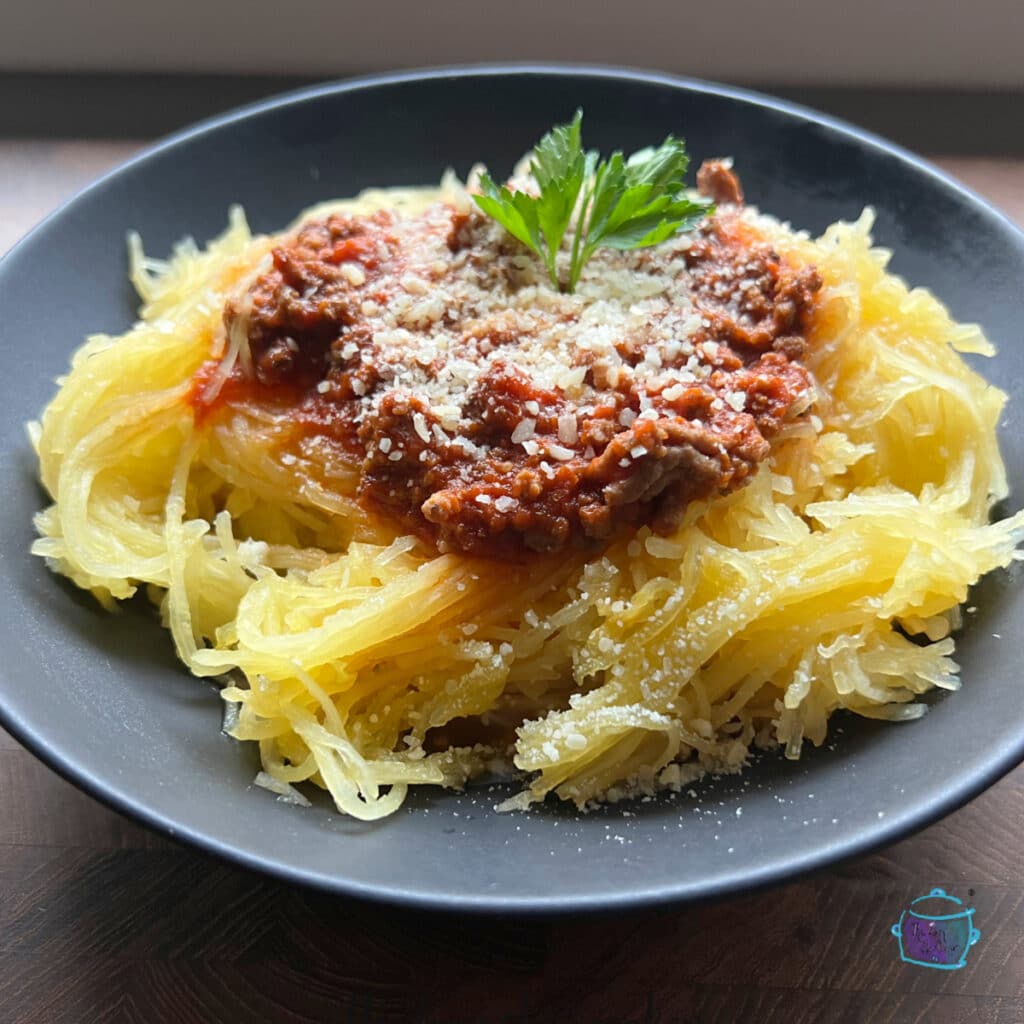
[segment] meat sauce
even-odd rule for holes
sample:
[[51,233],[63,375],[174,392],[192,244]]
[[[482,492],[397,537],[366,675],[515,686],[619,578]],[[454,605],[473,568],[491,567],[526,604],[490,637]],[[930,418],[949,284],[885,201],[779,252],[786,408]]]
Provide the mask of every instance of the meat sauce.
[[[698,174],[699,187],[723,205],[691,235],[633,253],[597,254],[576,296],[560,296],[536,279],[527,250],[477,211],[439,202],[415,217],[384,211],[368,215],[332,215],[306,224],[272,251],[271,264],[223,310],[226,332],[244,330],[253,364],[250,376],[236,368],[212,401],[205,398],[216,363],[207,363],[197,375],[191,397],[199,419],[213,418],[220,409],[256,404],[277,409],[293,425],[292,443],[359,470],[358,501],[449,551],[506,558],[607,537],[622,524],[647,524],[662,534],[677,525],[689,502],[738,487],[751,476],[783,422],[809,405],[811,382],[801,362],[805,330],[821,280],[813,269],[790,266],[740,213],[743,192],[725,163],[708,162]],[[603,296],[596,281],[603,272],[638,289],[642,299]]]

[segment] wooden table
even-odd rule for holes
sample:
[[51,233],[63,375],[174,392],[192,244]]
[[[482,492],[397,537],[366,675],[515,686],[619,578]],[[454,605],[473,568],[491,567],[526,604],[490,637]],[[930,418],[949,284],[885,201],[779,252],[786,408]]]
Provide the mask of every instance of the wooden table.
[[[157,837],[73,789],[0,732],[0,1022],[51,1024],[90,1022],[276,1022],[502,1024],[672,1024],[737,1021],[1018,1024],[1024,1023],[1024,767],[1019,768],[967,807],[890,849],[781,888],[713,906],[602,918],[559,920],[468,920],[357,904],[267,880]],[[0,141],[0,253],[67,195],[138,148],[133,143]],[[902,964],[887,929],[911,899],[938,885],[975,906],[983,937],[964,970],[943,972]],[[940,159],[936,161],[1024,224],[1024,160]]]

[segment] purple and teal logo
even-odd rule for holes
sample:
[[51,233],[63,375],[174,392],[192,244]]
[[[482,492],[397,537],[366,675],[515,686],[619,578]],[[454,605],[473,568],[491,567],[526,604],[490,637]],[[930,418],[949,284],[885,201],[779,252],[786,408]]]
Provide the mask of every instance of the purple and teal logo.
[[903,911],[898,922],[890,927],[891,933],[898,938],[900,957],[904,962],[942,970],[954,970],[964,967],[969,949],[981,938],[981,933],[973,924],[974,908],[964,908],[961,900],[949,895],[939,887],[929,893],[912,901],[909,908]]

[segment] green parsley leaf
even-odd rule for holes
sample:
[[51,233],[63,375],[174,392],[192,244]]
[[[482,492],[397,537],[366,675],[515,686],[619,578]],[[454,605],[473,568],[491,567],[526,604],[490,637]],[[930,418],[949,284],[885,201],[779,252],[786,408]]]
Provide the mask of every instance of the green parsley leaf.
[[483,211],[498,221],[516,238],[540,254],[541,237],[535,199],[527,194],[520,192],[513,193],[505,186],[497,186],[485,172],[480,178],[482,193],[474,196],[474,200]]
[[575,213],[576,221],[570,248],[568,280],[564,290],[574,291],[586,262],[600,247],[627,250],[657,245],[676,234],[690,229],[715,209],[709,199],[687,197],[684,182],[688,161],[683,140],[670,136],[658,146],[642,149],[626,159],[619,150],[604,162],[596,152],[584,152],[581,141],[582,111],[578,109],[571,124],[553,127],[534,148],[529,167],[540,193],[536,196],[496,185],[486,173],[480,177],[480,194],[473,196],[478,206],[542,259],[554,288],[562,288],[556,260]]

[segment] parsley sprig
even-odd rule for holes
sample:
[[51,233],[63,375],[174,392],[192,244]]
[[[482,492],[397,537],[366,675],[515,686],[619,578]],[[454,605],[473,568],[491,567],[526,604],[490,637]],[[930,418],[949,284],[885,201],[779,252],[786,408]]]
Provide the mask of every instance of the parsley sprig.
[[[645,148],[625,158],[620,150],[604,161],[595,151],[584,152],[581,141],[582,111],[578,109],[571,124],[553,127],[534,148],[529,169],[539,189],[539,196],[497,185],[486,172],[480,176],[480,192],[473,197],[478,206],[542,259],[554,288],[574,292],[583,268],[596,250],[602,247],[629,250],[656,245],[676,234],[690,229],[714,210],[711,200],[686,195],[684,181],[688,160],[683,140],[668,136],[659,146]],[[556,259],[578,207],[578,214],[572,236],[567,282],[560,281]]]

